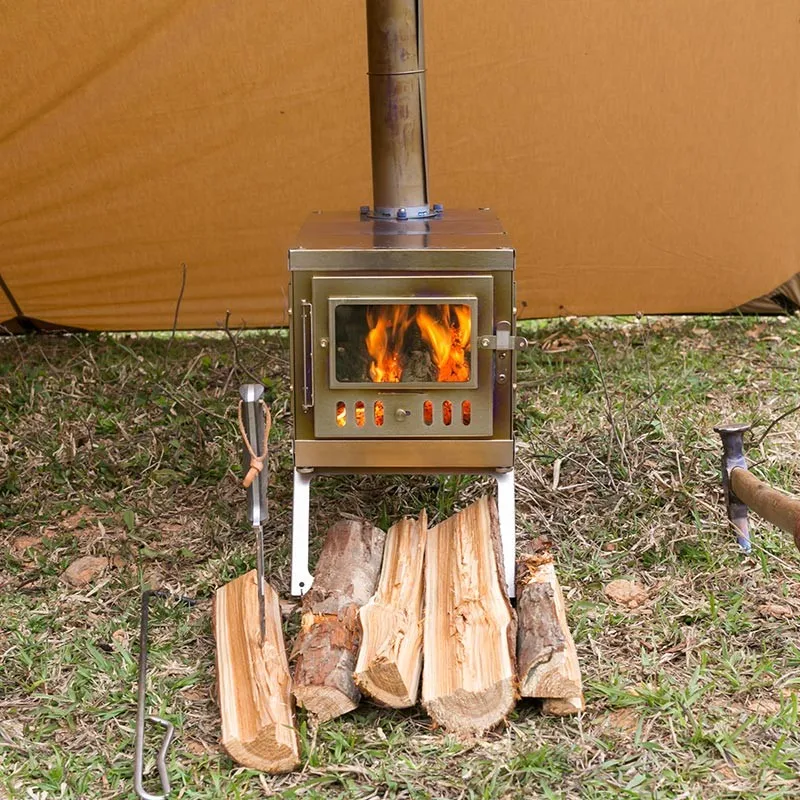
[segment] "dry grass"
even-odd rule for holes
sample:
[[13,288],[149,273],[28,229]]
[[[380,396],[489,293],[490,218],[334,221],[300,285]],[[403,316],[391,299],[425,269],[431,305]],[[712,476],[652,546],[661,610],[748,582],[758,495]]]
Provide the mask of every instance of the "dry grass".
[[[783,410],[797,403],[798,320],[686,319],[561,321],[529,326],[533,347],[520,358],[518,428],[518,521],[523,535],[552,537],[587,684],[587,713],[566,721],[542,718],[533,704],[521,703],[505,727],[478,741],[459,741],[433,729],[422,712],[389,712],[369,707],[313,731],[301,720],[305,770],[282,778],[267,778],[236,768],[218,749],[219,723],[214,698],[213,648],[207,600],[190,611],[157,603],[152,612],[150,706],[175,722],[179,733],[171,758],[176,797],[436,798],[563,797],[796,797],[800,793],[797,691],[800,686],[800,558],[786,535],[756,523],[754,556],[743,558],[725,524],[718,482],[719,445],[711,427],[724,418],[755,422],[757,434]],[[233,408],[245,368],[266,383],[275,422],[270,467],[273,476],[267,567],[277,589],[287,592],[291,488],[286,337],[277,333],[240,336],[236,364],[230,340],[219,336],[167,337],[80,336],[0,340],[0,794],[13,798],[130,798],[139,597],[144,582],[207,599],[215,587],[254,565],[254,550],[238,485],[239,455]],[[313,529],[320,534],[340,513],[363,514],[381,526],[425,504],[433,523],[481,492],[485,484],[470,478],[347,477],[319,480],[312,509]],[[780,422],[753,456],[759,473],[785,489],[798,488],[800,413]],[[60,577],[65,567],[84,554],[109,558],[109,569],[83,589],[69,588]],[[634,578],[646,588],[648,600],[633,610],[612,604],[602,590],[614,578]]]

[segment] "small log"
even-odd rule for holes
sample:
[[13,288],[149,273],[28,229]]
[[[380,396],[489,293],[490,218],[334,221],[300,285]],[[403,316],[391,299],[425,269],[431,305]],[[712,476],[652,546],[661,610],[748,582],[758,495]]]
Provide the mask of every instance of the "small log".
[[265,583],[266,630],[265,639],[261,645],[257,576],[256,570],[252,571],[218,589],[215,595],[212,614],[217,647],[216,652],[218,691],[222,722],[222,745],[232,759],[243,766],[271,773],[289,772],[300,764],[298,741],[295,729],[290,675],[284,644],[278,594]]
[[362,640],[354,675],[356,686],[377,703],[394,708],[405,708],[413,706],[417,700],[422,663],[422,610],[424,579],[423,570],[428,517],[423,510],[418,521],[406,517],[388,530],[379,585],[375,594],[359,613],[362,630]]
[[521,695],[560,701],[545,703],[545,713],[563,714],[576,713],[583,710],[582,680],[575,645],[568,626],[564,597],[556,575],[552,555],[547,553],[523,557],[517,566],[517,604],[518,626],[517,659]]
[[293,649],[294,671],[294,695],[299,705],[305,708],[321,723],[355,709],[360,701],[360,694],[352,678],[361,637],[358,612],[375,591],[381,564],[385,533],[364,521],[342,520],[329,530],[318,562],[312,587],[303,598],[301,628]]
[[446,729],[459,733],[480,733],[501,722],[512,709],[516,700],[514,645],[516,633],[514,616],[505,591],[496,503],[485,496],[471,506],[428,531],[425,572],[426,592],[424,631],[423,705],[434,721]]

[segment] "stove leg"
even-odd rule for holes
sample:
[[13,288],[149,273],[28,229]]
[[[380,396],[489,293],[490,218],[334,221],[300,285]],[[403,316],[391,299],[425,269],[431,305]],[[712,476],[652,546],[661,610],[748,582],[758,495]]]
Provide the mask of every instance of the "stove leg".
[[310,589],[313,579],[309,569],[309,537],[310,515],[310,491],[312,474],[302,473],[295,469],[294,474],[293,497],[292,530],[291,585],[291,594],[295,596],[303,595]]
[[498,494],[498,511],[503,557],[504,572],[507,584],[507,590],[509,598],[515,597],[516,536],[515,517],[515,481],[514,470],[507,472],[495,474]]

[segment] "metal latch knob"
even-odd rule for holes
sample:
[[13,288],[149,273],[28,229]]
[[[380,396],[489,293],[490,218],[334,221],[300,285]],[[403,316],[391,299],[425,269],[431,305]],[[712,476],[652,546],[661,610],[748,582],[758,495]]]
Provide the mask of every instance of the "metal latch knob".
[[400,408],[395,411],[395,417],[398,422],[401,422],[411,415],[411,412],[412,411]]

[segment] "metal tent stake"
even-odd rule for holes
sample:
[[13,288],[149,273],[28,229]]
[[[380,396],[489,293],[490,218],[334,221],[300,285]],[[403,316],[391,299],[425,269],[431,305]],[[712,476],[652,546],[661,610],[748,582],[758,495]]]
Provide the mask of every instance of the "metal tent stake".
[[786,494],[755,477],[748,469],[744,451],[743,434],[750,429],[750,425],[737,424],[719,426],[714,429],[722,438],[723,448],[722,479],[729,519],[736,530],[739,543],[743,550],[750,553],[751,545],[748,518],[748,508],[769,522],[792,535],[796,545],[800,550],[800,499]]
[[[141,597],[141,617],[140,624],[138,686],[134,765],[134,787],[136,795],[143,800],[165,800],[171,790],[166,760],[174,735],[174,726],[169,721],[159,717],[146,715],[146,693],[148,650],[149,605],[151,597],[165,598],[174,597],[169,591],[162,590],[146,590]],[[164,727],[164,734],[158,752],[156,761],[161,787],[161,794],[151,794],[144,789],[144,749],[145,727],[148,720]],[[174,596],[177,601],[190,606],[196,603],[193,599],[181,596]]]

